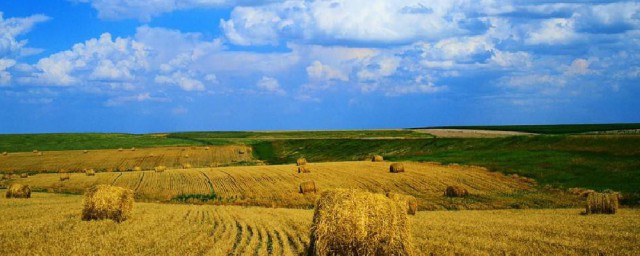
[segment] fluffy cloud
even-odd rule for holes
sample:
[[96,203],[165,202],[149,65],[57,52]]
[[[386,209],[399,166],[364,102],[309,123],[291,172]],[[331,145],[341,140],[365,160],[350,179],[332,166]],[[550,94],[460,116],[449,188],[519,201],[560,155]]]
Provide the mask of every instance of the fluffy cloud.
[[262,92],[269,93],[279,95],[286,95],[286,93],[280,86],[280,84],[276,78],[264,76],[257,82],[256,87]]
[[23,80],[33,84],[57,85],[64,86],[83,84],[91,81],[98,82],[130,82],[136,79],[135,73],[147,69],[148,65],[147,59],[148,53],[143,44],[131,39],[123,38],[116,38],[114,41],[109,33],[104,33],[97,39],[91,39],[85,42],[74,45],[71,50],[64,51],[39,60],[35,67],[38,71],[32,76]]
[[19,40],[18,37],[30,31],[35,24],[49,20],[48,16],[40,15],[34,15],[24,18],[12,18],[4,19],[2,11],[0,13],[0,58],[5,58],[10,57],[14,58],[22,55],[25,51],[24,47],[27,43],[27,40]]
[[411,0],[399,2],[380,0],[337,0],[327,1],[315,0],[311,1],[291,0],[278,3],[252,7],[236,7],[228,21],[222,21],[221,25],[230,41],[243,45],[277,44],[280,39],[298,40],[317,43],[350,42],[405,43],[417,40],[431,40],[474,33],[475,27],[483,27],[483,21],[476,17],[489,13],[499,12],[502,8],[502,2],[487,0],[481,2],[461,0],[454,1],[444,0],[426,2],[417,0]]
[[348,76],[344,74],[339,70],[335,69],[331,66],[322,64],[321,62],[316,60],[310,65],[306,69],[308,77],[313,80],[324,81],[338,80],[341,81],[347,81],[349,80]]
[[10,73],[6,70],[15,65],[16,61],[12,59],[9,59],[3,58],[1,59],[0,60],[0,85],[5,85],[10,83],[12,77]]

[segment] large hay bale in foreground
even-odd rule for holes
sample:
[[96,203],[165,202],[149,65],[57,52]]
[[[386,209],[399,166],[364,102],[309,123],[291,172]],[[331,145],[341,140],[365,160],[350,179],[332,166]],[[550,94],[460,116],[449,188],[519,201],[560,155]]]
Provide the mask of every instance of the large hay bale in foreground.
[[22,178],[28,178],[29,177],[28,173],[21,173],[20,176]]
[[304,181],[306,182],[302,182],[299,187],[299,192],[303,194],[309,193],[314,192],[312,193],[316,193],[317,191],[316,185],[314,181]]
[[70,180],[70,174],[68,173],[61,173],[59,178],[60,180],[61,181]]
[[584,212],[587,214],[615,214],[619,207],[619,193],[601,193],[593,192],[588,194],[587,199],[586,211]]
[[304,158],[300,158],[296,160],[296,165],[299,166],[307,164],[307,160]]
[[304,166],[298,166],[298,173],[309,173],[311,172],[309,168],[309,167],[302,165]]
[[96,173],[94,169],[87,169],[89,170],[85,170],[87,171],[85,172],[87,176],[95,176]]
[[371,157],[371,161],[374,162],[380,162],[384,161],[384,158],[380,155],[375,155]]
[[468,195],[468,191],[466,189],[459,186],[448,186],[445,191],[445,195],[449,197],[463,197]]
[[29,186],[30,185],[26,185],[14,183],[15,184],[11,184],[6,192],[6,198],[30,198],[31,196],[31,190]]
[[403,164],[401,163],[394,163],[390,165],[390,172],[393,173],[398,173],[405,172],[405,169]]
[[412,255],[411,235],[407,213],[406,204],[395,202],[381,194],[376,194],[354,190],[341,190],[324,191],[317,202],[311,229],[310,250],[311,255]]
[[417,211],[418,205],[417,199],[414,196],[395,193],[388,192],[387,191],[386,196],[396,202],[402,203],[406,203],[407,205],[407,214],[414,215],[415,215]]
[[155,168],[154,166],[154,171],[158,173],[162,173],[163,172],[167,169],[166,166],[156,166]]
[[98,185],[90,188],[86,191],[83,203],[82,220],[91,220],[110,219],[119,222],[123,221],[131,217],[132,209],[133,211],[134,195],[133,190],[107,185]]

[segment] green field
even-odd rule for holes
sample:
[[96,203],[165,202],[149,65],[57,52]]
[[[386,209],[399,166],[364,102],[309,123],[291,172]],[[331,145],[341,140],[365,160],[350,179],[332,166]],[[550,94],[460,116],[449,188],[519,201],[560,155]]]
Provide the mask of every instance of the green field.
[[[0,135],[0,151],[17,152],[56,150],[106,149],[113,148],[240,144],[247,144],[253,147],[254,158],[269,164],[293,163],[298,157],[305,157],[312,162],[324,162],[362,160],[373,154],[381,154],[388,160],[425,161],[468,164],[483,166],[495,171],[535,178],[541,184],[547,184],[562,188],[581,187],[599,190],[611,189],[628,193],[640,193],[640,135],[555,135],[517,136],[497,138],[435,138],[431,135],[401,129],[397,130],[248,132],[191,132],[149,135],[115,134],[54,134]],[[640,124],[609,124],[605,125],[514,126],[488,127],[464,127],[471,129],[515,130],[542,133],[571,133],[613,129],[637,129]],[[636,197],[629,197],[626,201],[637,203]]]
[[484,138],[480,139],[460,138],[448,138],[405,140],[282,140],[260,142],[254,145],[254,155],[272,164],[292,162],[299,157],[306,157],[310,162],[360,160],[372,154],[380,154],[389,160],[434,161],[446,163],[457,163],[477,165],[487,167],[492,170],[507,173],[513,173],[534,178],[543,184],[549,184],[565,188],[582,187],[600,190],[607,189],[629,192],[640,192],[640,136],[518,136],[502,138]]
[[576,124],[554,125],[516,125],[494,126],[447,126],[433,127],[417,128],[420,129],[466,129],[481,130],[504,131],[510,131],[534,133],[545,134],[573,134],[593,132],[613,131],[620,130],[631,130],[640,129],[640,123],[622,123],[618,124]]
[[62,133],[58,134],[12,134],[0,135],[0,152],[29,152],[33,150],[45,151],[72,150],[112,149],[138,147],[136,148],[167,146],[180,146],[199,145],[203,144],[194,141],[176,138],[170,138],[159,136],[112,133]]

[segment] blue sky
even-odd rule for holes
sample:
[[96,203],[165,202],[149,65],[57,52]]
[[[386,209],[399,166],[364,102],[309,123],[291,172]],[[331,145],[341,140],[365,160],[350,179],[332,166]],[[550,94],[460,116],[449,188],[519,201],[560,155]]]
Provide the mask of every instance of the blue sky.
[[200,130],[267,130],[392,128],[424,126],[640,122],[640,4],[636,1],[558,1],[436,0],[424,1],[342,0],[272,1],[233,0],[164,0],[144,1],[122,0],[2,0],[0,4],[0,127],[0,133],[65,132],[131,132],[135,133]]

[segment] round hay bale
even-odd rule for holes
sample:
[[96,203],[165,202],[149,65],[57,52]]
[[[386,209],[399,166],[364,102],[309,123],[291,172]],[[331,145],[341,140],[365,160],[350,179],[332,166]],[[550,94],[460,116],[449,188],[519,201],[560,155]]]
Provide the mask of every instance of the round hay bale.
[[59,179],[61,181],[70,180],[70,174],[68,173],[61,173]]
[[302,182],[299,187],[299,193],[305,194],[308,193],[312,193],[310,192],[316,193],[317,191],[316,185],[314,181],[304,181],[306,182]]
[[95,176],[96,174],[95,170],[93,169],[89,169],[85,171],[87,177],[88,176]]
[[43,154],[43,152],[38,152],[38,154],[37,152],[38,156],[42,156]]
[[189,158],[189,156],[190,155],[186,154],[182,157],[187,158]]
[[86,154],[90,151],[87,150],[83,150],[83,154]]
[[167,169],[166,166],[156,166],[155,168],[154,166],[154,171],[158,173],[162,173],[163,172]]
[[414,196],[395,193],[388,192],[387,191],[386,196],[396,202],[398,202],[402,203],[403,202],[407,204],[407,214],[411,215],[415,215],[417,211],[418,205],[417,199]]
[[7,152],[3,152],[2,154],[3,156],[7,156],[9,154]]
[[26,185],[14,183],[15,184],[11,184],[6,192],[6,198],[30,198],[31,196],[31,190],[29,185]]
[[619,193],[604,193],[590,192],[587,197],[587,201],[585,213],[588,214],[615,214],[619,207],[619,201],[620,197]]
[[459,186],[448,186],[445,191],[445,195],[449,197],[463,197],[468,195],[468,191],[466,189]]
[[380,162],[384,161],[383,157],[380,155],[375,155],[371,157],[371,161],[374,162]]
[[409,222],[406,212],[406,204],[395,202],[383,195],[355,190],[341,190],[324,191],[317,202],[311,227],[310,250],[311,255],[413,255]]
[[207,146],[207,147],[204,148],[204,150],[209,150],[211,148]]
[[34,153],[38,153],[40,151],[36,150],[31,151]]
[[238,154],[245,154],[245,150],[243,149],[239,149],[238,152]]
[[306,166],[298,166],[298,173],[309,173],[311,172],[309,168]]
[[133,169],[133,171],[142,171],[142,168],[139,166],[135,166]]
[[118,151],[121,152],[123,151],[123,148],[119,148]]
[[296,165],[299,166],[307,164],[307,160],[304,158],[298,158],[296,161]]
[[28,178],[29,176],[29,174],[27,173],[21,173],[20,176],[20,178]]
[[403,164],[401,163],[394,163],[392,164],[391,164],[389,169],[391,173],[398,173],[405,172],[405,169]]
[[134,194],[132,190],[108,185],[98,185],[87,189],[83,202],[82,220],[93,220],[110,219],[119,222],[123,221],[131,217],[134,201]]
[[134,151],[136,151],[136,149],[137,148],[133,147],[129,150]]
[[182,164],[182,168],[185,169],[191,169],[192,167],[192,165],[188,163],[184,163],[186,164]]

